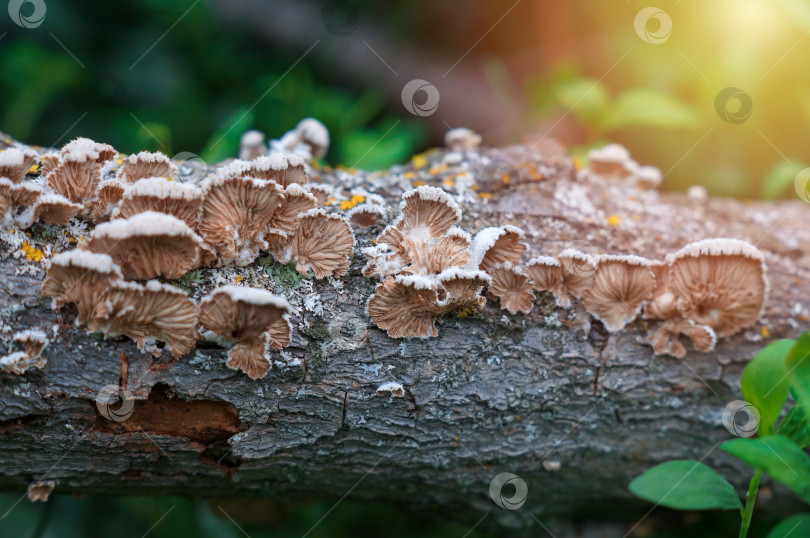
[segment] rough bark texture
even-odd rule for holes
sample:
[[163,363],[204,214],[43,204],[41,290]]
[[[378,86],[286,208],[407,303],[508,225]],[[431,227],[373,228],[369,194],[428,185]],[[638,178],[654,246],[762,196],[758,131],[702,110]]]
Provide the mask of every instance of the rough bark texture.
[[[19,376],[0,373],[0,488],[22,490],[33,480],[58,480],[56,492],[302,497],[324,496],[382,500],[473,524],[486,514],[478,529],[510,527],[537,535],[539,524],[597,503],[629,501],[626,484],[646,468],[672,458],[702,459],[742,487],[748,474],[714,447],[729,436],[719,420],[725,404],[738,398],[741,368],[767,340],[795,335],[808,326],[805,303],[810,295],[808,209],[799,203],[750,203],[722,198],[700,202],[575,173],[569,158],[545,141],[529,152],[519,147],[489,152],[516,165],[521,179],[494,193],[491,200],[465,206],[464,227],[473,233],[488,224],[513,223],[525,229],[532,255],[558,253],[564,241],[583,240],[606,252],[661,257],[696,239],[726,236],[749,240],[765,252],[772,291],[761,325],[719,342],[715,353],[691,353],[683,360],[651,354],[642,320],[610,336],[577,305],[571,313],[554,308],[552,298],[539,295],[531,315],[507,315],[490,302],[477,316],[443,318],[438,338],[393,340],[373,325],[363,310],[375,283],[359,275],[364,259],[356,254],[342,289],[327,280],[313,285],[325,309],[321,315],[304,310],[294,321],[293,341],[286,359],[299,358],[302,366],[281,365],[257,382],[224,367],[223,349],[201,342],[198,352],[171,363],[140,353],[129,339],[102,339],[75,326],[72,306],[55,312],[38,292],[42,277],[18,273],[30,263],[9,257],[8,246],[0,244],[0,335],[5,338],[26,327],[48,331],[47,367]],[[98,413],[94,399],[103,386],[123,383],[137,401],[133,415],[123,422],[108,421]],[[499,509],[489,497],[489,482],[500,472],[512,472],[528,483],[528,499],[520,510]],[[404,397],[376,394],[376,387],[391,380],[404,385]]]

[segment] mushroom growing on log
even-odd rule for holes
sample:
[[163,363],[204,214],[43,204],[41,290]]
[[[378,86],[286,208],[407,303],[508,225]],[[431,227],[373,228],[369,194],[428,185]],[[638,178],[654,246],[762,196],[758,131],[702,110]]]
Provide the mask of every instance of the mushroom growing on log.
[[[474,170],[476,157],[508,158],[521,176],[489,197],[460,202],[466,231],[517,224],[524,234],[524,257],[551,270],[547,283],[527,272],[536,294],[531,313],[510,315],[491,302],[476,312],[459,309],[430,317],[441,329],[434,338],[393,339],[375,325],[364,310],[377,282],[361,274],[366,260],[359,247],[372,248],[377,231],[357,231],[357,245],[345,276],[320,280],[307,278],[265,256],[243,268],[227,266],[197,270],[198,276],[178,281],[196,299],[239,277],[289,299],[289,325],[279,328],[284,351],[268,345],[265,355],[273,366],[257,381],[225,367],[227,347],[207,341],[179,360],[142,354],[129,338],[99,339],[74,324],[77,312],[70,304],[53,311],[40,294],[45,262],[25,253],[23,240],[45,248],[44,238],[20,236],[20,230],[0,229],[0,324],[14,333],[34,329],[48,334],[44,368],[19,375],[0,372],[0,488],[24,492],[32,482],[58,481],[57,492],[120,494],[197,494],[224,496],[323,497],[373,499],[441,513],[482,530],[537,536],[540,522],[556,533],[552,520],[591,504],[612,502],[643,515],[649,508],[626,492],[627,483],[645,469],[669,459],[702,459],[742,488],[740,466],[712,447],[730,436],[720,423],[723,406],[739,397],[740,374],[747,361],[770,339],[793,337],[808,328],[810,285],[810,210],[800,202],[763,203],[710,198],[698,205],[678,194],[659,193],[574,168],[571,158],[549,140],[533,148],[519,146],[466,152],[452,173]],[[660,261],[698,238],[736,238],[758,247],[770,281],[768,302],[755,320],[746,317],[743,329],[726,337],[727,323],[714,325],[718,337],[712,354],[687,350],[682,359],[656,353],[647,340],[647,320],[637,318],[613,334],[587,312],[581,301],[593,269],[591,254],[565,253],[572,240],[588,245],[584,253],[634,255]],[[380,195],[392,209],[417,180],[436,187],[452,172],[405,166],[383,175],[316,170],[310,179],[342,190],[341,176]],[[124,383],[135,405],[131,416],[119,424],[100,415],[94,399],[105,386]],[[527,483],[527,499],[521,510],[506,510],[493,503],[489,491],[494,476],[511,472]],[[429,235],[417,214],[399,235],[412,243],[434,243],[458,222],[452,210],[440,228]],[[488,277],[458,270],[435,281],[455,288],[464,277],[473,303]],[[785,505],[792,498],[771,483],[771,506]],[[679,304],[706,325],[701,306],[692,307],[690,291]],[[398,270],[410,264],[404,248],[388,259]],[[441,163],[445,149],[427,155],[430,165]],[[626,214],[619,225],[608,225],[607,215]],[[288,167],[289,183],[299,183],[296,166]],[[407,284],[425,284],[420,278],[396,275]],[[0,355],[16,352],[0,340]]]

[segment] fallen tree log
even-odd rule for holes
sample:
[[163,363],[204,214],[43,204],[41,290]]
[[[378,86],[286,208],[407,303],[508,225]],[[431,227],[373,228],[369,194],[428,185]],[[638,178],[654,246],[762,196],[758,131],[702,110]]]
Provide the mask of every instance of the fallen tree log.
[[[723,408],[738,396],[742,367],[768,340],[794,336],[807,327],[810,280],[808,209],[798,202],[765,203],[720,199],[690,199],[576,171],[573,161],[555,144],[542,140],[534,146],[486,150],[494,162],[508,163],[512,180],[495,188],[480,182],[479,201],[463,204],[464,227],[473,232],[489,225],[513,223],[526,231],[531,255],[559,253],[562,246],[576,240],[601,251],[661,258],[695,239],[729,237],[747,240],[765,252],[770,281],[770,299],[758,326],[719,342],[714,353],[689,353],[683,360],[653,355],[642,320],[610,335],[577,304],[572,311],[559,310],[549,296],[539,295],[529,315],[508,315],[491,303],[474,317],[444,316],[438,338],[394,340],[375,327],[364,311],[375,282],[360,275],[364,256],[356,254],[347,277],[318,281],[290,277],[276,266],[256,263],[237,272],[251,283],[272,285],[301,307],[294,317],[293,340],[265,378],[257,381],[224,367],[224,349],[202,341],[195,352],[175,362],[142,354],[128,338],[105,339],[77,327],[72,306],[54,312],[39,291],[44,269],[0,237],[0,354],[7,353],[12,333],[35,328],[48,333],[47,367],[18,376],[0,372],[0,489],[23,491],[32,481],[56,481],[56,492],[213,496],[326,497],[381,500],[458,519],[494,530],[504,526],[534,534],[550,517],[571,515],[590,505],[628,502],[628,481],[650,466],[672,458],[700,459],[719,470],[742,490],[748,478],[739,465],[714,448],[729,435],[720,422]],[[492,478],[507,471],[527,483],[526,503],[516,510],[499,507],[490,495]],[[361,184],[413,177],[444,182],[441,165],[391,170],[389,174],[340,173],[340,182]],[[96,404],[97,396],[108,386],[125,388],[126,399],[117,417]],[[235,277],[236,270],[210,269],[197,275],[202,283]],[[774,488],[774,500],[791,497]],[[386,201],[393,207],[399,199],[390,193]],[[327,170],[320,179],[338,181]],[[441,151],[423,158],[442,159]]]

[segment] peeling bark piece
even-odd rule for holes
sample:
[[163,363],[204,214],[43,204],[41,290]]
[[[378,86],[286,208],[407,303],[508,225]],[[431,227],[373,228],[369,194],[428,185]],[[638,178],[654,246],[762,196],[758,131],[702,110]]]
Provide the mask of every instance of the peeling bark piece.
[[171,279],[179,278],[200,263],[202,239],[181,220],[169,215],[148,211],[126,219],[115,220],[97,226],[80,248],[94,252],[110,255],[121,268],[127,279],[146,279],[161,276]]
[[519,312],[528,313],[532,310],[534,297],[531,285],[526,274],[508,262],[492,266],[487,272],[491,279],[491,283],[488,288],[487,295],[491,300],[499,300],[502,309],[514,314]]
[[322,210],[314,209],[301,216],[299,228],[296,232],[291,244],[292,258],[296,260],[296,270],[305,276],[310,268],[318,279],[324,278],[328,275],[338,277],[347,273],[355,240],[348,222],[341,215],[327,214]]
[[609,332],[617,332],[635,319],[645,302],[651,298],[655,284],[654,273],[649,269],[650,261],[639,256],[622,256],[604,255],[597,258],[597,267],[588,289],[583,293],[582,302],[588,312],[601,321]]

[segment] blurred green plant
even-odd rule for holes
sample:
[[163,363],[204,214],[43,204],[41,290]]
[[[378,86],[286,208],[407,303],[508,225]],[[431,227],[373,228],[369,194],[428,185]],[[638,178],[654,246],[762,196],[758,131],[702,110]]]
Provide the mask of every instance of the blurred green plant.
[[317,117],[330,129],[332,144],[325,162],[377,168],[405,161],[428,138],[423,124],[388,110],[383,93],[370,87],[356,92],[341,85],[339,68],[319,66],[316,77],[307,57],[287,73],[301,51],[279,51],[218,20],[204,1],[192,8],[186,0],[153,0],[102,5],[85,0],[48,3],[48,16],[36,32],[10,27],[0,47],[0,129],[21,140],[47,146],[60,145],[77,136],[86,136],[110,143],[124,153],[154,149],[172,155],[183,150],[198,154],[209,163],[237,156],[239,139],[247,129],[258,129],[271,138],[278,138],[305,117]]
[[[745,505],[741,503],[731,483],[701,462],[688,460],[670,461],[651,468],[630,483],[629,490],[636,495],[653,503],[678,510],[709,510],[718,509],[739,510],[741,520],[739,538],[745,538],[751,525],[751,520],[761,478],[765,474],[789,488],[806,503],[810,504],[810,456],[802,450],[810,444],[810,425],[807,418],[810,413],[810,332],[805,332],[797,339],[779,340],[768,345],[760,351],[744,369],[741,380],[742,397],[747,405],[753,405],[758,415],[757,439],[745,437],[726,441],[719,448],[754,468],[755,472],[750,480]],[[771,530],[767,538],[781,538],[789,536],[810,536],[810,514],[799,514],[782,522]],[[794,403],[777,429],[776,424],[790,393],[793,397]]]

